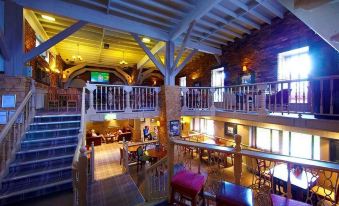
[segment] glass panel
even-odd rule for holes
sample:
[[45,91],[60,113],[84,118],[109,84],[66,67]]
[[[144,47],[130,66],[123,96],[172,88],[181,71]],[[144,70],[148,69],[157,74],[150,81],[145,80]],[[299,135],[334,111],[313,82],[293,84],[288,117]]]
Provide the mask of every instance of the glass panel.
[[257,147],[264,150],[268,150],[269,151],[271,146],[270,129],[261,128],[257,128],[256,133],[256,143]]
[[280,151],[279,135],[279,131],[277,130],[272,130],[272,152],[274,152],[279,153]]
[[[299,133],[291,132],[291,156],[299,157],[303,158],[307,158],[311,159],[312,157],[312,135],[305,134]],[[301,144],[302,141],[302,146]]]

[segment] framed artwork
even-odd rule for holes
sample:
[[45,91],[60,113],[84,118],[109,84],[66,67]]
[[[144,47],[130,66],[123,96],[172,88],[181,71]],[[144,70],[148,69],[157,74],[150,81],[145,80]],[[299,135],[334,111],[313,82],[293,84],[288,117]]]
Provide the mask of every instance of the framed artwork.
[[6,124],[7,122],[7,111],[0,111],[0,124]]
[[225,123],[225,135],[232,136],[235,134],[237,134],[237,124],[226,122]]
[[179,136],[180,134],[180,121],[178,120],[173,120],[171,121],[170,122],[170,136]]
[[15,108],[16,102],[16,95],[14,94],[4,94],[6,95],[2,95],[2,108]]

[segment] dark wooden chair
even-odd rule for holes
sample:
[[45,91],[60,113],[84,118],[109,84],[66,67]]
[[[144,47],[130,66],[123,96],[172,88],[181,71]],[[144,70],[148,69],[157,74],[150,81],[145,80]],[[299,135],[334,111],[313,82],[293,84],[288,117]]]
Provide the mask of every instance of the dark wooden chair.
[[227,182],[226,183],[225,181],[220,183],[218,193],[217,191],[216,198],[216,205],[219,206],[251,206],[253,205],[252,198],[253,200],[252,190],[248,188],[242,186]]

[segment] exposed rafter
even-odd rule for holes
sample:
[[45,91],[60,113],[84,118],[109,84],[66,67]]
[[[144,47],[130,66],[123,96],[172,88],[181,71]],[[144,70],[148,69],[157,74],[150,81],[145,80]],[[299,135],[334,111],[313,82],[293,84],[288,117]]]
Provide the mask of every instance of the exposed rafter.
[[193,20],[197,20],[199,19],[211,10],[215,6],[222,0],[204,0],[202,1],[197,1],[198,5],[185,17],[179,25],[174,28],[170,33],[170,40],[176,40],[180,35],[186,31],[189,25]]
[[211,13],[209,13],[208,16],[209,16],[213,19],[233,28],[237,30],[239,30],[244,33],[250,34],[250,30],[245,28],[245,27],[238,25],[230,21]]
[[260,5],[261,3],[261,5],[272,13],[280,18],[283,18],[284,14],[284,13],[277,8],[270,4],[270,2],[266,0],[256,0]]
[[165,69],[163,64],[157,60],[150,50],[147,47],[141,40],[140,37],[136,34],[135,33],[131,33],[131,34],[135,40],[148,56],[152,61],[157,68],[159,69],[161,73],[165,74]]
[[24,55],[24,62],[26,62],[30,60],[36,56],[42,53],[50,48],[56,44],[72,34],[78,30],[82,27],[88,23],[84,21],[78,21],[78,22],[69,27],[58,34],[49,39],[41,44],[37,47],[34,48],[30,51]]
[[263,15],[255,10],[256,7],[254,7],[250,8],[249,6],[242,2],[238,0],[228,0],[230,1],[235,5],[241,8],[247,12],[255,16],[261,20],[269,24],[271,24],[271,20],[267,17]]
[[173,67],[176,67],[186,47],[187,41],[188,41],[191,34],[191,32],[195,24],[195,23],[194,19],[190,24],[185,36],[178,53],[174,61]]
[[190,53],[185,59],[173,72],[174,72],[173,75],[176,76],[192,58],[197,52],[197,50],[195,49],[190,52]]
[[242,16],[237,14],[233,11],[229,9],[224,7],[224,6],[220,7],[216,7],[215,9],[220,11],[227,15],[228,15],[239,21],[243,22],[243,23],[251,26],[252,27],[257,28],[255,29],[260,29],[260,25]]
[[62,16],[74,19],[86,21],[93,24],[108,28],[113,29],[119,30],[127,32],[138,32],[138,34],[145,35],[156,39],[163,40],[167,40],[169,37],[168,33],[157,28],[149,25],[137,22],[123,18],[111,15],[97,11],[93,9],[88,8],[74,4],[62,1],[53,1],[37,0],[33,1],[19,0],[13,0],[18,4],[24,7],[43,11]]
[[[159,42],[151,49],[151,53],[155,55],[157,53],[165,47],[165,42]],[[137,63],[137,69],[140,69],[141,68],[150,60],[147,54]]]

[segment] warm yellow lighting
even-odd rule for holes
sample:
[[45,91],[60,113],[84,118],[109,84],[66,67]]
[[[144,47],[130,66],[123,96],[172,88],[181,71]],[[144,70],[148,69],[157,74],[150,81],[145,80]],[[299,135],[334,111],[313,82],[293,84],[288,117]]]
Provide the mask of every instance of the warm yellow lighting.
[[156,121],[157,126],[160,126],[160,121]]
[[106,114],[104,117],[105,120],[116,120],[116,114],[114,113],[108,113],[110,114]]
[[47,15],[41,15],[41,17],[49,21],[55,21],[55,18]]
[[66,79],[66,74],[63,74],[63,79]]
[[142,42],[146,43],[150,43],[151,40],[149,38],[143,37],[142,40]]
[[247,67],[245,65],[242,67],[242,71],[245,72],[247,71]]

